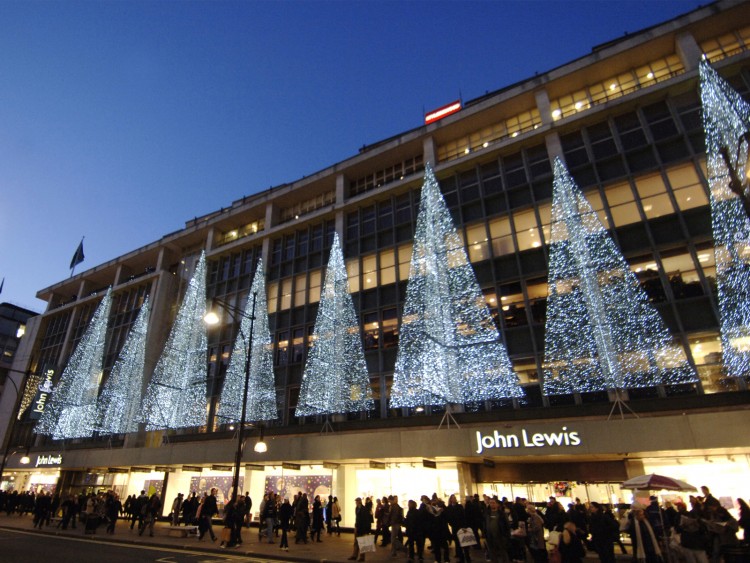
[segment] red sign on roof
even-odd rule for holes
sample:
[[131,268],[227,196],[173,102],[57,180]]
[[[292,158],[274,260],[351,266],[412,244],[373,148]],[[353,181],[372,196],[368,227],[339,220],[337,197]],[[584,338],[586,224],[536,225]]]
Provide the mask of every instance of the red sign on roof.
[[432,111],[425,114],[425,124],[429,124],[433,122],[437,121],[447,116],[457,112],[462,109],[462,105],[460,100],[457,100],[442,107]]

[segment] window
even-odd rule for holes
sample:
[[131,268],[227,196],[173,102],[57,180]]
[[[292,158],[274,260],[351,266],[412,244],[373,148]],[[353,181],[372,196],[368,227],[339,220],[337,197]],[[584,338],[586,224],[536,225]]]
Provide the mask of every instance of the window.
[[296,328],[293,330],[292,353],[292,363],[299,363],[303,362],[305,345],[304,332],[305,334],[304,328]]
[[367,350],[378,348],[379,334],[378,312],[372,312],[370,313],[366,313],[363,317],[364,343],[364,349]]
[[305,302],[306,278],[306,274],[302,274],[295,277],[294,298],[294,307],[304,306]]
[[538,229],[537,220],[533,209],[528,211],[518,212],[513,214],[513,219],[516,231],[519,252],[525,250],[532,248],[539,248],[542,244],[542,240]]
[[698,373],[705,393],[716,393],[724,390],[722,383],[723,376],[722,369],[722,347],[720,337],[718,333],[706,333],[704,334],[692,335],[689,341],[690,350],[697,368]]
[[309,272],[309,290],[308,303],[315,303],[320,300],[321,284],[321,271],[315,271]]
[[395,261],[395,255],[393,250],[389,249],[381,252],[379,257],[380,259],[380,285],[386,285],[391,284],[396,282]]
[[362,258],[362,290],[371,289],[377,287],[377,258],[375,254]]
[[686,252],[680,252],[670,256],[662,256],[662,266],[667,277],[675,299],[679,299],[699,296],[704,293],[699,275],[691,254]]
[[400,245],[398,248],[398,263],[399,279],[403,281],[407,280],[409,276],[412,248],[412,243]]
[[398,316],[396,307],[382,310],[382,319],[383,317],[382,328],[383,340],[382,345],[384,348],[393,347],[398,344]]
[[290,278],[282,281],[281,284],[281,296],[280,309],[283,310],[289,309],[291,306],[292,292],[292,279]]
[[605,191],[606,198],[609,204],[613,220],[617,227],[637,222],[641,220],[638,210],[634,201],[633,193],[630,184],[626,182],[616,184],[607,188]]
[[667,171],[668,180],[672,188],[677,204],[683,211],[692,208],[708,205],[708,199],[706,195],[705,189],[699,178],[693,164],[688,164],[681,166],[672,168]]
[[278,334],[277,339],[277,345],[276,364],[280,366],[288,364],[289,331],[283,331]]
[[270,282],[268,285],[268,313],[272,314],[276,313],[277,305],[278,282]]
[[495,219],[490,222],[490,233],[492,244],[493,256],[497,257],[515,252],[511,231],[510,220],[508,216],[503,218]]
[[469,258],[471,262],[477,262],[488,259],[490,257],[489,248],[489,243],[484,222],[480,224],[468,227],[466,228],[466,239],[468,247]]
[[347,274],[349,281],[349,285],[350,293],[354,293],[360,291],[359,266],[359,259],[355,258],[346,262]]

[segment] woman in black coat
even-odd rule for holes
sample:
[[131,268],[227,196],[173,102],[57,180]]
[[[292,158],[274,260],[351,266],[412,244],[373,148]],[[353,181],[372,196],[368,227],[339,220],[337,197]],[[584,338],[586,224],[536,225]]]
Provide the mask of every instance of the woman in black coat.
[[321,500],[319,495],[316,495],[314,499],[312,510],[311,539],[312,541],[322,542],[321,538],[321,534],[323,527],[323,509]]

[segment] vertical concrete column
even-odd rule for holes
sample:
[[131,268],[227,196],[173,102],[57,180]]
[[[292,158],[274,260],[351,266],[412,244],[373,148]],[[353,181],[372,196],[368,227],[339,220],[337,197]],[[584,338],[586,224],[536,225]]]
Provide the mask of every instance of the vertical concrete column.
[[681,61],[687,72],[697,69],[703,54],[694,37],[688,32],[678,34],[675,38],[675,51]]
[[337,174],[335,181],[335,203],[338,205],[342,204],[346,198],[346,189],[347,179],[344,174]]
[[471,469],[471,464],[463,462],[459,462],[457,465],[458,480],[460,497],[459,501],[462,505],[465,498],[473,494],[476,484],[473,477]]
[[435,143],[433,137],[429,136],[423,139],[423,162],[425,163],[430,162],[434,167],[437,163],[437,153]]
[[208,229],[206,237],[206,243],[205,248],[207,253],[215,248],[216,230],[214,227]]
[[277,207],[271,200],[266,204],[265,217],[265,225],[264,229],[267,231],[271,229],[275,225],[278,212]]
[[552,132],[545,136],[545,142],[548,155],[551,165],[553,162],[555,157],[559,157],[561,161],[565,162],[564,154],[559,136],[556,132]]
[[534,93],[536,103],[543,125],[548,125],[553,123],[551,112],[550,100],[547,91],[541,88]]

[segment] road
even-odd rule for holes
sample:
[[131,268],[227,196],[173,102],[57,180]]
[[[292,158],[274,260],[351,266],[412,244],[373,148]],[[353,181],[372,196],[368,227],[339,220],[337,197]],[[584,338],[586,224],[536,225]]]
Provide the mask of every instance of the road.
[[180,548],[152,547],[109,542],[87,537],[54,536],[16,530],[1,529],[0,534],[0,563],[34,562],[65,563],[99,562],[114,563],[229,563],[241,561],[247,563],[265,563],[269,560],[224,553],[211,554]]

